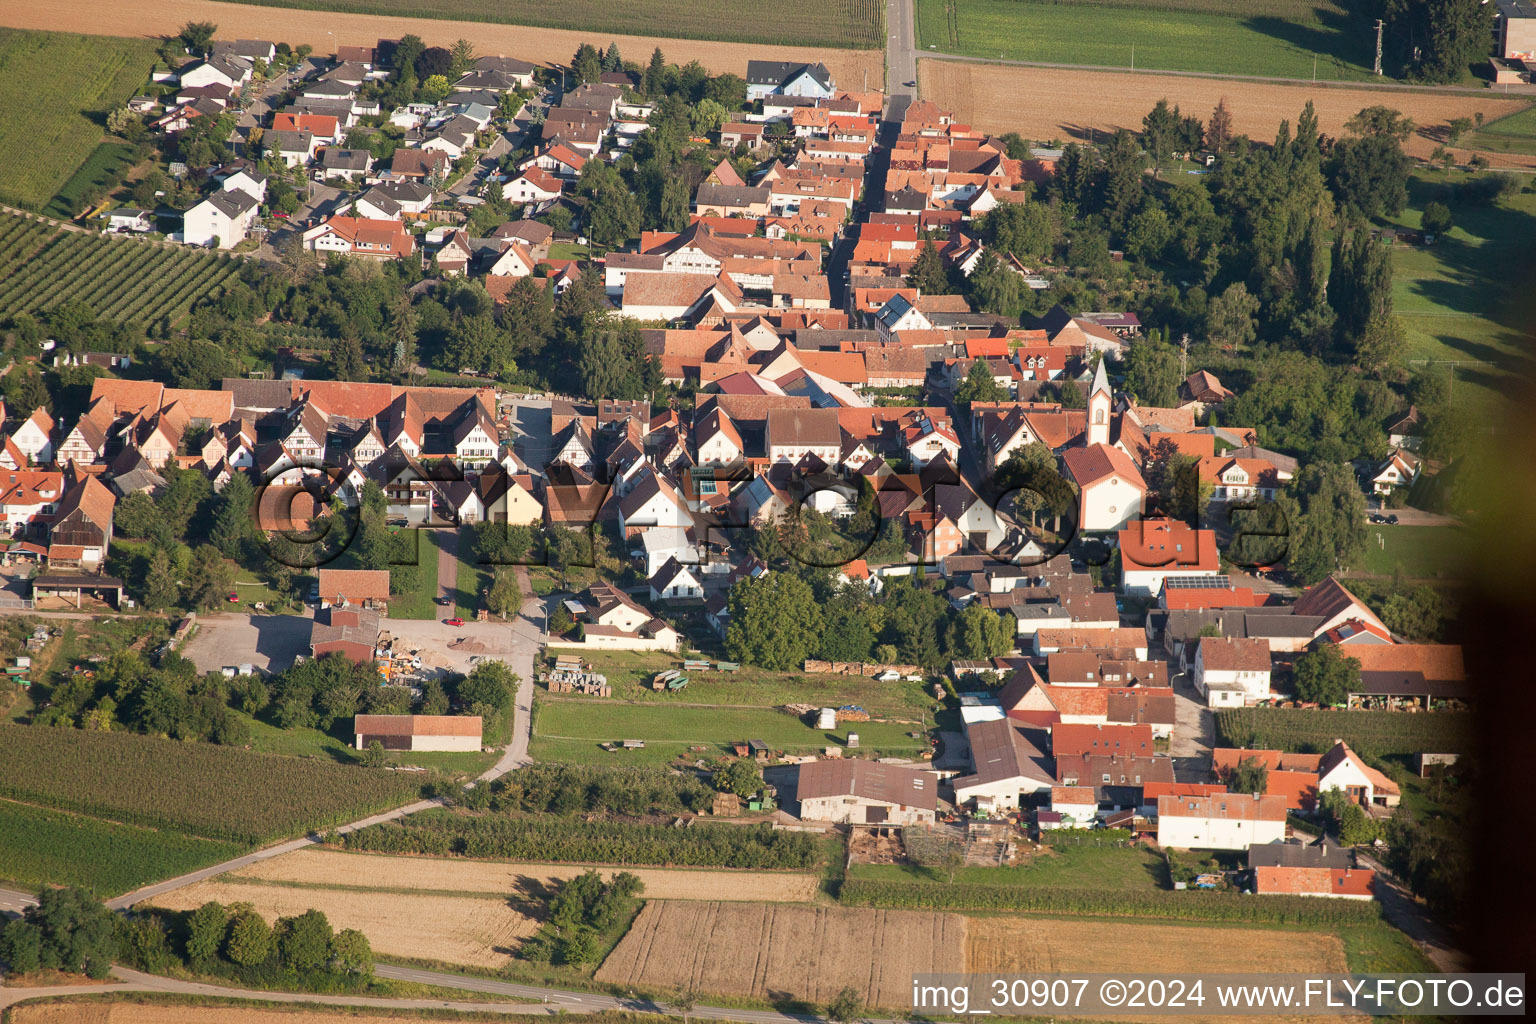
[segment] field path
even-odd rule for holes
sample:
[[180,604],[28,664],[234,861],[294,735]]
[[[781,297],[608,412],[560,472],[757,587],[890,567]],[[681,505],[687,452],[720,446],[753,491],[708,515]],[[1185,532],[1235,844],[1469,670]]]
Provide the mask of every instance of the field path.
[[825,63],[838,82],[858,89],[865,74],[876,84],[882,75],[882,51],[751,44],[536,28],[496,23],[340,13],[218,2],[214,0],[142,0],[128,5],[101,0],[0,0],[0,24],[21,29],[56,30],[62,26],[88,27],[92,33],[132,37],[173,35],[188,20],[208,20],[219,25],[219,38],[279,38],[295,46],[308,42],[317,53],[333,54],[337,44],[370,45],[382,38],[397,38],[412,32],[430,45],[450,46],[458,37],[472,40],[481,54],[500,54],[543,63],[568,63],[581,42],[590,42],[603,48],[611,41],[638,60],[659,46],[669,61],[682,65],[696,59],[712,72],[744,75],[747,58]]

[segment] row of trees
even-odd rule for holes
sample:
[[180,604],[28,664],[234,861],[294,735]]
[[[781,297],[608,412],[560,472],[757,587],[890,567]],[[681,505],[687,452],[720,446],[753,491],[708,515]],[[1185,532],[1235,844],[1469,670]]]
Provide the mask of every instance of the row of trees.
[[936,669],[955,659],[986,659],[1005,653],[1014,646],[1015,624],[1012,617],[973,603],[957,613],[934,586],[904,576],[888,579],[877,598],[860,582],[842,583],[832,569],[786,566],[759,579],[742,578],[729,593],[730,622],[725,645],[732,659],[772,669],[797,669],[808,657],[836,661],[915,664]]

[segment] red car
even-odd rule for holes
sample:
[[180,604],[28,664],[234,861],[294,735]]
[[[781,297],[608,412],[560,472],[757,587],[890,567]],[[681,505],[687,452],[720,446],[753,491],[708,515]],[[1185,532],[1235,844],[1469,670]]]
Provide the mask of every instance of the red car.
[[443,621],[445,625],[456,627],[460,627],[464,625],[464,621],[462,618],[454,617]]

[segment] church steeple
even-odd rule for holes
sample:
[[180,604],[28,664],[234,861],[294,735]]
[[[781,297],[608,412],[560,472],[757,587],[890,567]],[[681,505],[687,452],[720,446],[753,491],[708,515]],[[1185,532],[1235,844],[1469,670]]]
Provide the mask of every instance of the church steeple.
[[1113,394],[1108,382],[1103,359],[1101,358],[1096,368],[1093,382],[1087,404],[1088,418],[1086,437],[1089,445],[1110,443],[1110,428]]

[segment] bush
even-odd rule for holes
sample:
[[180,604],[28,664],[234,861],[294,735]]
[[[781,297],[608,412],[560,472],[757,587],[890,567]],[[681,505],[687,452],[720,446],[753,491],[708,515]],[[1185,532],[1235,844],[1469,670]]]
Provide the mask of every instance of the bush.
[[610,767],[567,765],[532,765],[504,777],[495,785],[495,809],[542,814],[565,814],[581,812],[606,812],[636,815],[699,812],[711,805],[712,791],[695,777],[658,767]]

